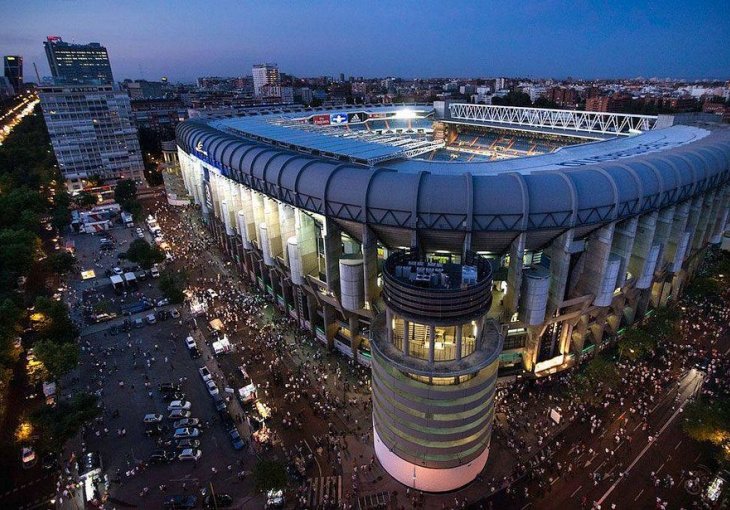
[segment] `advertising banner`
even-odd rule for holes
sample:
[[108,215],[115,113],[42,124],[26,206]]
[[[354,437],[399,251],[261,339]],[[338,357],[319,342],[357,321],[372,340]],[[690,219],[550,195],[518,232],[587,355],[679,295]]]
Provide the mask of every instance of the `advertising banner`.
[[330,115],[325,114],[323,115],[316,115],[312,116],[312,123],[316,125],[329,125],[330,123]]
[[347,124],[348,120],[348,116],[346,114],[342,113],[338,113],[334,114],[330,114],[330,124],[335,125]]
[[355,112],[357,113],[352,113],[348,114],[348,123],[359,123],[363,122],[367,120],[368,116],[365,112]]

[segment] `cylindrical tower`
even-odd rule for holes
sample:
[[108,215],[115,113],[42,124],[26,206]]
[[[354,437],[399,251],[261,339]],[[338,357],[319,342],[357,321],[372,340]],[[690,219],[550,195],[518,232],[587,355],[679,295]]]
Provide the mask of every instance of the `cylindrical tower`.
[[419,490],[438,492],[453,490],[471,482],[486,464],[494,414],[493,403],[499,356],[503,342],[498,325],[485,319],[491,304],[492,271],[488,261],[471,252],[466,253],[459,263],[438,263],[420,259],[414,254],[401,251],[389,256],[383,268],[385,311],[375,319],[372,329],[373,365],[372,369],[373,415],[375,451],[381,463],[390,474],[402,483]]

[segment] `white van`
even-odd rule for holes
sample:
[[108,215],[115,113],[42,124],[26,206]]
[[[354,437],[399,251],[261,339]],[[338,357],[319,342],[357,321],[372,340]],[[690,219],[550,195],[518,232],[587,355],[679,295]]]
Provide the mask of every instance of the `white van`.
[[151,269],[150,271],[153,278],[158,278],[160,277],[160,273],[158,264],[154,264]]

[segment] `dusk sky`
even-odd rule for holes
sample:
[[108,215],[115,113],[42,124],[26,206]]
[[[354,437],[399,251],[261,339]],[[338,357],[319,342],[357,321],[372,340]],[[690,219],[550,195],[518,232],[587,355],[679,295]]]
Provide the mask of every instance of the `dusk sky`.
[[600,77],[627,77],[730,78],[730,3],[726,0],[667,0],[648,2],[627,0],[567,2],[554,0],[526,1],[408,1],[332,2],[314,0],[297,2],[227,0],[196,1],[78,0],[0,0],[0,54],[19,54],[25,57],[25,77],[34,82],[33,61],[43,77],[50,74],[42,45],[47,35],[58,35],[68,42],[100,42],[108,48],[115,79],[140,78],[155,80],[167,75],[172,81],[191,81],[205,75],[237,76],[250,74],[252,63],[276,61],[283,72],[301,76],[332,75],[426,77],[442,76]]

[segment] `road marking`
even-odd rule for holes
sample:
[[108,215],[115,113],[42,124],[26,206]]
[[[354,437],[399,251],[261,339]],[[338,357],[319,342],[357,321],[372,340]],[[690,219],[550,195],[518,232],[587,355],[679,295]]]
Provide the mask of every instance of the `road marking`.
[[593,473],[594,474],[606,463],[605,459],[601,464],[597,466]]
[[662,470],[665,465],[665,463],[662,463],[659,468],[658,468],[656,472],[657,474]]
[[521,510],[524,510],[531,506],[531,503],[528,503],[528,504],[521,508]]
[[677,450],[681,444],[682,444],[683,440],[680,440],[677,444],[674,449]]
[[559,479],[559,477],[556,477],[551,483],[550,485],[554,485]]
[[698,454],[696,458],[695,458],[693,462],[697,462],[701,456],[701,452],[700,454]]
[[640,421],[633,430],[634,432],[639,428],[643,425],[642,424]]
[[[656,434],[654,441],[648,443],[630,465],[626,468],[625,473],[628,474],[632,468],[636,465],[652,445],[656,443],[663,432],[679,415],[683,410],[684,405],[687,401],[685,399],[685,402],[679,406],[675,412]],[[598,505],[601,505],[606,499],[615,489],[624,477],[619,477],[609,488],[598,501]]]
[[634,499],[634,502],[636,502],[641,496],[644,492],[644,489],[642,489],[637,495]]
[[582,489],[582,485],[580,486],[572,493],[570,497],[572,498],[573,497],[577,494],[576,493]]

